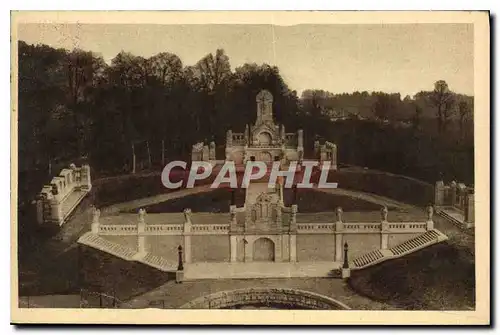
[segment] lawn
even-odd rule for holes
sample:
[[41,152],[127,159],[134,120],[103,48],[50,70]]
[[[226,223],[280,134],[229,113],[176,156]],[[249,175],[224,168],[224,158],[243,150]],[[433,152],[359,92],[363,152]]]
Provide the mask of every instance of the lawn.
[[[193,212],[210,212],[219,213],[229,212],[229,207],[231,200],[231,192],[226,189],[217,189],[206,193],[189,195],[184,197],[170,200],[145,207],[147,213],[180,213],[186,208],[191,208]],[[304,189],[298,190],[297,201],[299,211],[303,213],[328,212],[333,212],[337,206],[342,207],[344,211],[376,211],[380,210],[380,205],[371,203],[363,200],[342,195],[330,194],[314,190]],[[235,203],[239,207],[244,206],[245,196],[245,189],[239,189],[235,191]],[[292,204],[294,196],[292,190],[287,189],[284,193],[285,203],[288,206]],[[131,209],[130,213],[137,213],[138,209]]]
[[387,303],[399,308],[410,310],[467,310],[474,309],[475,303],[475,269],[474,258],[467,248],[460,247],[450,242],[443,242],[398,259],[385,262],[375,266],[353,272],[348,284],[354,291],[377,301]]

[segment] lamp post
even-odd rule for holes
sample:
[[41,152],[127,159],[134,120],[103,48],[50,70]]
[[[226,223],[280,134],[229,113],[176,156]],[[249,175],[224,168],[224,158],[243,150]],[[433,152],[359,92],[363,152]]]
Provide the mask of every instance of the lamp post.
[[178,266],[177,270],[179,271],[183,271],[184,269],[183,265],[182,252],[182,246],[179,245],[178,248]]
[[175,272],[176,278],[176,283],[182,283],[183,279],[183,271],[184,269],[182,255],[182,246],[179,245],[178,248],[178,265],[176,273]]
[[344,262],[341,270],[342,274],[342,278],[345,279],[350,277],[350,271],[348,259],[348,245],[346,241],[344,244]]
[[344,269],[348,269],[349,268],[348,259],[348,244],[346,241],[344,244],[344,258],[343,267]]

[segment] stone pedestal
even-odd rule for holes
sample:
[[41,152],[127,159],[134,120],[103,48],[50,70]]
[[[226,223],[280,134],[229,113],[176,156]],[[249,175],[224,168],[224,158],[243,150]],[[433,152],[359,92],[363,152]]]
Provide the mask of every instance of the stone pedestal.
[[290,256],[289,254],[290,260],[290,262],[297,262],[297,258],[296,243],[296,235],[290,235],[289,238],[290,243],[289,248]]
[[388,249],[388,244],[389,234],[385,233],[382,233],[381,236],[381,249]]
[[176,283],[182,283],[183,281],[184,275],[184,271],[176,271],[176,280],[175,278]]
[[351,272],[350,268],[342,268],[341,270],[342,279],[345,279],[350,277],[350,272]]
[[335,261],[337,262],[341,262],[343,257],[342,254],[342,234],[338,233],[335,236]]
[[442,206],[444,203],[444,182],[442,181],[437,181],[435,187],[435,197],[434,202],[435,206]]
[[465,200],[464,216],[465,222],[469,227],[474,225],[474,194],[467,194]]
[[237,237],[233,235],[234,236],[230,236],[230,261],[233,262],[237,262]]

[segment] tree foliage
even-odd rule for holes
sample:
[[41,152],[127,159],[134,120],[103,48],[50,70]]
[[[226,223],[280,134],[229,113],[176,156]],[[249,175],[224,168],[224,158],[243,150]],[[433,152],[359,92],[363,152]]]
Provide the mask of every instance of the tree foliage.
[[[268,89],[274,96],[273,108],[276,121],[284,124],[289,133],[304,128],[306,155],[317,138],[337,141],[341,162],[368,166],[399,173],[404,173],[432,181],[438,177],[429,170],[462,174],[456,179],[470,179],[471,171],[456,168],[458,158],[473,157],[473,141],[468,137],[458,145],[453,141],[455,125],[460,125],[460,134],[465,134],[472,118],[473,101],[471,97],[461,96],[451,92],[444,81],[437,81],[433,91],[423,91],[412,97],[401,98],[400,94],[377,92],[334,93],[315,89],[305,90],[300,97],[287,84],[275,65],[246,63],[231,70],[229,58],[221,48],[205,56],[192,66],[185,66],[177,55],[167,51],[145,58],[123,51],[116,55],[108,66],[100,56],[88,51],[55,49],[45,45],[30,45],[19,41],[19,164],[21,192],[31,186],[35,193],[48,178],[48,174],[58,172],[58,164],[65,165],[85,155],[98,174],[130,173],[132,161],[131,144],[136,142],[138,151],[147,142],[154,166],[160,169],[162,140],[166,161],[189,157],[191,146],[198,141],[215,140],[218,146],[224,144],[226,130],[244,131],[245,125],[255,122],[255,96],[262,89]],[[406,123],[418,122],[418,131],[406,131]],[[432,131],[428,120],[434,122],[437,114],[439,132]],[[434,159],[450,152],[456,153],[448,158]],[[389,121],[390,130],[377,119]],[[454,101],[464,101],[467,105],[460,102],[456,114]],[[39,175],[41,181],[33,182],[31,178]]]

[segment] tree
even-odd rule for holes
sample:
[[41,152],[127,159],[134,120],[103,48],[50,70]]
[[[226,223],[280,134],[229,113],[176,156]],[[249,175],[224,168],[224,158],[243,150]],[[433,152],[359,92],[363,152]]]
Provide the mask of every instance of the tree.
[[389,94],[381,93],[377,93],[376,98],[376,100],[373,107],[373,112],[376,117],[382,120],[387,120],[393,117],[394,111],[394,104]]
[[436,112],[438,131],[440,133],[444,132],[446,128],[447,122],[454,112],[453,108],[454,102],[453,94],[449,89],[448,84],[443,80],[435,81],[433,93],[429,96],[432,103],[436,108]]
[[419,130],[420,128],[421,121],[422,115],[422,109],[418,104],[414,103],[415,113],[413,119],[413,125],[415,130]]
[[465,123],[466,121],[469,117],[471,113],[471,109],[467,102],[463,100],[459,102],[458,107],[459,116],[460,136],[462,140],[465,136]]

